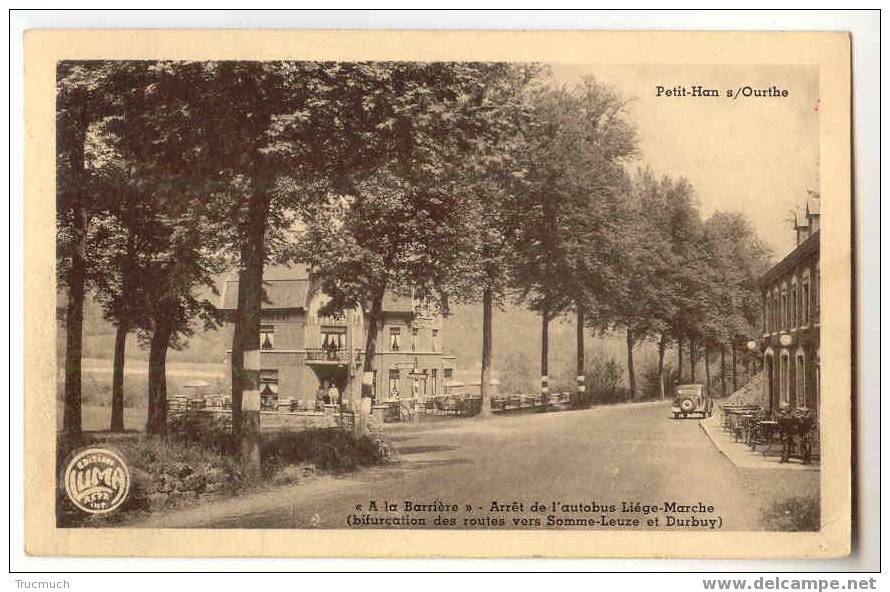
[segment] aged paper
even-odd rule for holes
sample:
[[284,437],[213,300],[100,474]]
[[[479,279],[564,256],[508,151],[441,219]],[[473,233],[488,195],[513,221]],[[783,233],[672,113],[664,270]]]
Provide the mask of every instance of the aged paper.
[[[834,557],[849,554],[851,535],[851,270],[850,39],[846,33],[173,30],[39,30],[25,37],[25,333],[25,541],[29,554],[89,556],[512,557]],[[115,329],[126,316],[126,374],[113,402],[112,373]],[[268,257],[260,283],[249,284],[252,247]],[[71,313],[79,268],[83,313]],[[501,241],[493,251],[480,248],[495,233]],[[381,246],[403,241],[391,258]]]

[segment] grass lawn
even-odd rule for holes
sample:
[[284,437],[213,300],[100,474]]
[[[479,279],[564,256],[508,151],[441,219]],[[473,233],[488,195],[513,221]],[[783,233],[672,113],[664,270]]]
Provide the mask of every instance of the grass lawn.
[[[110,424],[112,379],[113,368],[111,359],[95,358],[84,358],[82,365],[82,424],[84,430],[107,430]],[[147,414],[148,365],[146,361],[127,359],[124,380],[125,402],[124,425],[127,430],[144,430]],[[204,380],[212,385],[206,389],[207,394],[215,394],[225,390],[225,365],[217,363],[167,362],[166,367],[168,397],[178,395],[183,383],[194,380]],[[61,429],[62,417],[62,402],[64,371],[60,368],[57,380],[57,429]]]
[[[89,431],[109,430],[110,426],[111,406],[85,405],[82,408],[82,430]],[[147,418],[147,409],[144,405],[140,407],[124,407],[124,426],[126,430],[144,431]],[[56,420],[57,430],[61,430],[62,424],[63,406],[58,402]]]

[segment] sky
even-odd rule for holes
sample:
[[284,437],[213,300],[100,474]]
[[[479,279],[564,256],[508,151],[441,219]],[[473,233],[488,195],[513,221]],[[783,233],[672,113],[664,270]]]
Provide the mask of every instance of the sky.
[[[788,218],[791,210],[804,203],[808,190],[819,191],[819,152],[818,69],[810,66],[710,66],[641,64],[615,65],[550,64],[554,80],[570,84],[587,75],[612,86],[630,100],[628,111],[637,128],[640,155],[638,164],[650,166],[656,173],[687,177],[695,187],[704,219],[716,211],[740,211],[747,216],[762,239],[772,248],[775,260],[781,259],[795,247],[795,236]],[[683,85],[691,93],[693,84],[718,90],[720,97],[680,97],[656,96],[659,85],[669,89]],[[728,89],[736,90],[747,85],[756,90],[773,86],[788,90],[788,97],[725,97]]]

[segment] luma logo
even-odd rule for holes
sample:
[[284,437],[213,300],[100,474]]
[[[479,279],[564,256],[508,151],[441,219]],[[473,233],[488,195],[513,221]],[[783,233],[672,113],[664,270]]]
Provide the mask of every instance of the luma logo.
[[64,477],[65,490],[74,505],[85,512],[94,513],[106,513],[114,510],[124,502],[129,491],[130,477],[126,464],[115,452],[101,448],[89,448],[77,452],[69,462]]

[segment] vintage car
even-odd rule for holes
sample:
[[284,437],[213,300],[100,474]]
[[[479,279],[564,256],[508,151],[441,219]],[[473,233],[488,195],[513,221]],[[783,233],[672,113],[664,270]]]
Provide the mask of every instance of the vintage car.
[[684,384],[677,386],[676,393],[676,397],[673,402],[672,411],[674,418],[685,417],[694,414],[700,414],[702,418],[711,416],[713,409],[713,403],[709,396],[704,392],[704,385],[700,384]]

